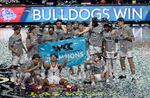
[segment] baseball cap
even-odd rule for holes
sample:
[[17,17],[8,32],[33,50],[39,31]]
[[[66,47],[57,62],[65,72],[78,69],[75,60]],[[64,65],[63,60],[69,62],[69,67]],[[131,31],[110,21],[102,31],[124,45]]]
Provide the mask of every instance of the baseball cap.
[[124,22],[124,18],[120,17],[120,19],[119,17],[117,21],[119,21]]
[[14,26],[13,30],[17,30],[22,28],[21,27],[17,25],[15,26]]
[[111,22],[106,22],[104,25],[104,27],[108,27],[112,28],[113,26]]

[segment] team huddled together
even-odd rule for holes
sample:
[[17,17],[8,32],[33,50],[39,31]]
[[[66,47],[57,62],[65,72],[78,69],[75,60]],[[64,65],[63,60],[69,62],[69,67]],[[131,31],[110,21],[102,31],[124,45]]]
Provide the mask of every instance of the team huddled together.
[[[15,85],[20,85],[22,89],[26,89],[28,84],[43,84],[44,81],[48,84],[61,84],[63,80],[69,77],[73,79],[77,79],[76,76],[81,79],[82,79],[84,84],[95,85],[96,81],[104,81],[109,82],[110,79],[126,79],[126,58],[129,64],[132,76],[131,76],[134,81],[135,77],[135,66],[133,60],[133,55],[132,50],[133,46],[134,36],[130,27],[125,24],[125,20],[121,17],[118,19],[117,23],[114,24],[106,18],[102,18],[100,22],[96,17],[93,17],[91,22],[88,24],[85,22],[69,22],[64,25],[62,19],[57,19],[54,25],[43,25],[45,24],[30,26],[28,30],[26,40],[25,46],[22,41],[21,31],[21,27],[17,25],[13,27],[14,33],[9,39],[9,49],[12,53],[12,61],[11,68],[13,75]],[[87,53],[87,58],[84,64],[82,65],[70,67],[66,66],[67,64],[67,58],[64,57],[63,64],[58,63],[58,58],[59,58],[57,54],[51,54],[50,59],[50,63],[47,63],[43,60],[41,58],[38,51],[38,45],[49,42],[54,42],[67,39],[73,38],[76,37],[83,37],[86,39]],[[119,73],[119,77],[116,77],[116,73],[115,69],[116,63],[116,59],[120,59],[121,71],[123,73]],[[67,69],[69,76],[65,77],[61,74],[65,73],[63,69]],[[25,58],[24,58],[23,54],[27,54],[28,62],[24,62]],[[85,74],[84,78],[81,74],[81,69]]]

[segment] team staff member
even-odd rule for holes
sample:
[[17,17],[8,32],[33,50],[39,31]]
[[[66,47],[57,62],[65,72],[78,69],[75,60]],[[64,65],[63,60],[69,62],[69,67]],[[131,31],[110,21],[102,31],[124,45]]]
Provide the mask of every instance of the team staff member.
[[133,57],[132,52],[134,37],[133,33],[130,27],[125,24],[124,25],[124,20],[123,18],[119,18],[118,21],[119,28],[118,29],[118,37],[120,44],[120,62],[122,71],[122,75],[118,77],[120,78],[118,79],[126,78],[125,71],[126,70],[125,59],[127,57],[129,65],[130,65],[130,67],[133,79],[135,78],[135,66],[133,62]]

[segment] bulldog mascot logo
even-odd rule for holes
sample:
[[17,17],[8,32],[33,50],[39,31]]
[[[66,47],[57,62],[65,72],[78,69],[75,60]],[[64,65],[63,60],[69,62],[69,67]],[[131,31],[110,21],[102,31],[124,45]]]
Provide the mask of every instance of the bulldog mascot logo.
[[0,18],[4,20],[4,21],[8,21],[8,22],[15,19],[16,18],[16,14],[14,13],[12,9],[8,8],[2,8],[0,11]]

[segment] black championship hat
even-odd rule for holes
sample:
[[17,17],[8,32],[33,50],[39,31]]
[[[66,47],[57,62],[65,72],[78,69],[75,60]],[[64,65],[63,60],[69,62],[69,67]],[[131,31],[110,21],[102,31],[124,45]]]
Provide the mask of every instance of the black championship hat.
[[21,27],[17,25],[15,26],[14,26],[13,30],[17,30],[22,28]]
[[107,27],[108,27],[112,28],[113,26],[111,22],[107,22],[104,24],[104,28]]
[[119,21],[124,22],[124,18],[120,17],[120,19],[119,17],[117,21]]

